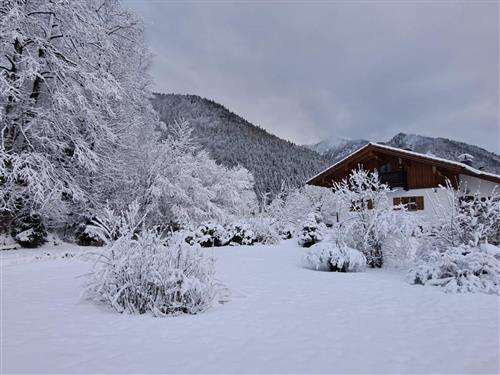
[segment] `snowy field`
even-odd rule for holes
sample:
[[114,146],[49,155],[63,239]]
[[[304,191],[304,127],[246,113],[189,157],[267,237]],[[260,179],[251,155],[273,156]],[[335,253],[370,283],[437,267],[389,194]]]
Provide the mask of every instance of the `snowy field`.
[[2,351],[1,372],[73,373],[104,372],[205,372],[214,373],[299,372],[303,373],[326,372],[408,372],[499,373],[499,297],[484,294],[446,295],[439,288],[412,286],[405,283],[403,274],[392,271],[369,270],[364,273],[341,274],[310,271],[301,267],[302,249],[289,240],[278,246],[226,247],[212,250],[218,259],[217,267],[219,277],[232,291],[231,301],[200,315],[165,318],[120,315],[106,308],[78,300],[83,279],[77,277],[88,272],[90,265],[77,257],[82,249],[72,246],[34,250],[2,251],[1,285],[2,299]]

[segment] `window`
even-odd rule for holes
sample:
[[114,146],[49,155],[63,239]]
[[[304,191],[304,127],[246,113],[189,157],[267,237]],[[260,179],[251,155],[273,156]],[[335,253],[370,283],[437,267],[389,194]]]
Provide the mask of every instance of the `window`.
[[414,196],[412,197],[401,197],[393,198],[393,205],[397,206],[401,204],[405,205],[407,207],[408,211],[411,211],[424,210],[424,197],[422,196]]

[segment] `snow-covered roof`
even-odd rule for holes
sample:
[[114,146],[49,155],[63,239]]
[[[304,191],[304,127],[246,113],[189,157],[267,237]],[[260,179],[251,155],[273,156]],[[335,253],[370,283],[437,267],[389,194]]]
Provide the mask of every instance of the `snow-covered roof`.
[[353,155],[358,153],[367,148],[372,147],[383,149],[420,158],[427,159],[431,161],[436,161],[436,162],[449,164],[462,169],[466,174],[470,174],[479,177],[487,177],[496,179],[500,182],[500,175],[487,172],[474,168],[464,163],[459,162],[437,157],[432,155],[424,154],[381,144],[372,142],[370,142],[353,152],[334,164],[309,179],[306,183],[306,185],[318,177],[342,164]]

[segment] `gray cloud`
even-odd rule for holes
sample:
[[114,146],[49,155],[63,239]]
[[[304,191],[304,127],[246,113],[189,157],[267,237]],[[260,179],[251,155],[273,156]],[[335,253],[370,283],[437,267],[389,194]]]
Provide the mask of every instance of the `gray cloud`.
[[238,114],[280,136],[299,143],[308,143],[332,136],[384,140],[401,131],[433,136],[441,136],[477,144],[498,153],[500,149],[499,115],[499,5],[496,1],[454,2],[401,1],[315,2],[245,2],[207,1],[187,2],[130,0],[125,3],[145,20],[147,41],[155,55],[151,72],[155,89],[162,92],[193,93],[216,100]]

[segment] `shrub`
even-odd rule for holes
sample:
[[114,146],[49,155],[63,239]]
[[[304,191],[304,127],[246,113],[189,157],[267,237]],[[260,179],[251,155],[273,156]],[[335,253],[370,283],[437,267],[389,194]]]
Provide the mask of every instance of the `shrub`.
[[194,232],[184,231],[185,241],[190,244],[197,243],[204,247],[235,245],[252,245],[257,243],[266,244],[275,244],[279,242],[280,238],[277,231],[268,218],[246,218],[232,224],[224,226],[210,222],[203,223]]
[[280,229],[278,233],[281,239],[285,240],[293,238],[296,232],[294,228],[291,226],[284,226],[284,227]]
[[232,235],[227,229],[220,225],[210,222],[206,222],[198,227],[194,234],[194,241],[204,247],[223,246],[228,245],[232,238]]
[[434,249],[430,251],[425,251],[426,256],[421,256],[419,261],[414,268],[409,271],[408,281],[412,284],[443,286],[445,292],[449,293],[482,292],[490,294],[500,294],[499,290],[500,284],[500,270],[499,261],[492,252],[491,248],[483,246],[479,247],[473,247],[462,245],[455,247],[448,247],[441,251]]
[[37,215],[29,215],[31,216],[22,217],[16,220],[13,228],[12,235],[17,243],[21,246],[27,248],[35,248],[40,246],[46,242],[47,234],[45,227],[42,222],[41,218]]
[[232,235],[230,243],[234,245],[234,244],[243,245],[253,245],[256,241],[256,236],[254,232],[250,226],[246,223],[237,223],[230,226],[229,230]]
[[111,243],[119,238],[129,236],[134,236],[138,234],[144,224],[145,215],[140,213],[140,207],[136,200],[127,206],[126,210],[118,212],[113,210],[109,207],[105,207],[99,214],[87,223],[83,228],[83,235],[82,242],[87,240],[97,246]]
[[277,244],[280,240],[280,236],[275,226],[272,224],[270,219],[263,217],[258,217],[256,218],[249,218],[244,221],[245,225],[250,229],[254,236],[254,243],[267,244]]
[[101,237],[95,233],[94,227],[91,221],[89,221],[85,224],[81,224],[77,227],[75,235],[76,241],[79,246],[104,246],[105,243]]
[[464,195],[468,190],[465,185],[460,185],[457,190],[452,186],[451,182],[447,179],[446,186],[441,188],[445,198],[444,204],[439,201],[433,202],[437,218],[437,222],[432,226],[431,233],[434,238],[445,246],[456,246],[465,245],[476,247],[483,243],[488,243],[496,245],[500,245],[500,196],[495,188],[487,197],[482,197],[477,194],[470,196]]
[[366,258],[363,253],[359,251],[346,246],[328,242],[324,242],[313,245],[305,255],[304,260],[307,266],[311,267],[317,270],[340,272],[360,272],[365,270],[366,266]]
[[303,224],[299,235],[298,242],[299,245],[307,248],[323,240],[323,236],[324,224],[320,223],[317,215],[310,213]]
[[95,254],[95,267],[89,278],[84,293],[86,299],[105,303],[111,306],[117,311],[138,314],[151,313],[155,316],[185,314],[197,314],[209,308],[215,300],[222,297],[223,288],[215,279],[214,259],[204,255],[197,243],[193,247],[177,236],[172,238],[167,242],[155,231],[146,230],[139,233],[130,232],[122,235],[100,253]]
[[422,237],[421,233],[416,230],[413,236],[403,237],[400,233],[396,233],[393,235],[388,235],[382,245],[383,261],[384,267],[402,270],[406,271],[415,264],[416,252],[421,243]]

